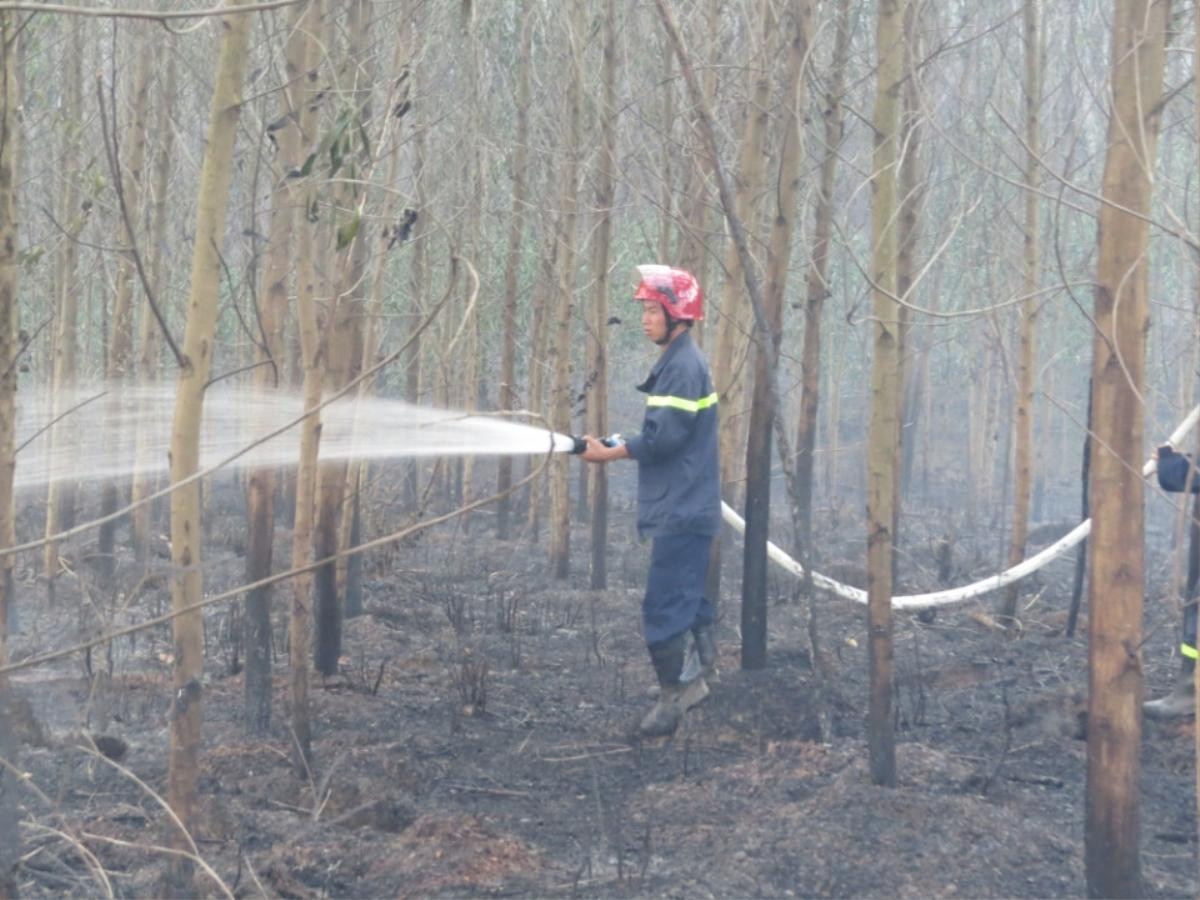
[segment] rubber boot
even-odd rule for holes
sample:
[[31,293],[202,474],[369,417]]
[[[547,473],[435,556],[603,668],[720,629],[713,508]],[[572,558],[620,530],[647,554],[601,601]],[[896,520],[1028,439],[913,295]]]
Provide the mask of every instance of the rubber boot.
[[1143,711],[1146,717],[1162,720],[1185,718],[1193,716],[1195,712],[1195,660],[1185,657],[1174,687],[1171,692],[1161,698],[1143,703]]
[[693,629],[694,645],[700,666],[700,673],[707,682],[711,683],[718,678],[717,664],[718,660],[717,649],[710,624]]
[[639,728],[644,737],[658,737],[673,734],[677,728],[686,709],[707,695],[707,687],[701,678],[687,686],[680,682],[684,661],[685,633],[648,647],[660,687],[659,696],[653,706],[642,719]]
[[680,680],[686,685],[701,676],[710,685],[719,679],[717,667],[717,651],[710,624],[692,628],[693,644],[687,656]]
[[709,625],[692,629],[693,644],[680,677],[683,689],[678,702],[684,713],[708,697],[710,680],[715,674],[716,650]]

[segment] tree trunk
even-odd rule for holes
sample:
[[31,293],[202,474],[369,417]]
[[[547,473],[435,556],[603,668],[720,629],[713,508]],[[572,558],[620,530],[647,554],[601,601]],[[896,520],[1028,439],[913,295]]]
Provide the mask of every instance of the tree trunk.
[[[521,48],[518,77],[515,143],[512,164],[512,197],[506,258],[499,404],[502,409],[513,410],[518,406],[515,366],[518,304],[518,278],[521,259],[523,226],[527,196],[526,184],[528,151],[530,88],[533,4],[528,0],[523,0],[521,35]],[[504,494],[497,504],[497,539],[508,540],[512,498],[506,494],[512,484],[512,456],[504,455],[499,460],[497,493]]]
[[1139,844],[1138,786],[1143,682],[1141,660],[1144,559],[1143,487],[1140,475],[1143,448],[1145,337],[1148,324],[1147,276],[1148,224],[1160,113],[1169,0],[1127,0],[1113,4],[1112,101],[1099,221],[1098,272],[1094,293],[1093,390],[1092,406],[1095,437],[1089,492],[1093,512],[1090,563],[1088,757],[1085,850],[1088,893],[1093,896],[1138,896],[1141,890]]
[[[722,489],[726,501],[737,506],[744,493],[743,478],[745,419],[745,371],[753,318],[741,283],[744,277],[738,248],[731,241],[725,244],[724,271],[716,339],[716,348],[712,364],[714,387],[719,396],[719,451]],[[746,116],[736,171],[736,215],[753,236],[757,231],[760,187],[764,177],[766,128],[769,119],[771,7],[769,0],[763,0],[760,9],[761,35],[751,79],[751,97],[746,107]]]
[[[655,0],[655,4],[679,62],[706,146],[716,176],[720,199],[726,222],[738,255],[739,266],[755,317],[755,326],[761,352],[768,354],[766,371],[773,374],[776,370],[778,358],[761,285],[754,269],[746,230],[739,216],[732,182],[721,162],[715,124],[706,96],[692,66],[672,8],[668,0]],[[765,383],[773,393],[777,390],[773,379],[766,379]],[[771,402],[778,407],[777,392]],[[745,543],[750,544],[751,537],[748,532]],[[743,648],[743,665],[745,665],[745,648]],[[757,536],[765,540],[765,533]],[[747,549],[747,556],[753,551]]]
[[894,786],[896,778],[893,724],[891,706],[893,689],[892,626],[891,618],[893,514],[898,402],[898,306],[893,298],[896,290],[896,175],[899,98],[903,65],[902,12],[900,0],[879,0],[876,35],[877,69],[873,123],[875,138],[872,166],[872,277],[874,349],[871,377],[871,407],[868,443],[868,635],[870,680],[868,726],[871,778],[877,785]]
[[[1090,518],[1089,488],[1092,446],[1092,383],[1089,378],[1087,402],[1087,419],[1082,449],[1081,468],[1081,521]],[[1066,637],[1070,638],[1074,636],[1082,600],[1083,588],[1085,582],[1088,540],[1081,543],[1076,553],[1073,582],[1072,595],[1065,632]]]
[[[315,629],[314,660],[317,670],[327,677],[336,674],[341,651],[344,612],[338,585],[336,560],[320,566],[314,573],[315,601]],[[317,498],[318,505],[313,536],[314,560],[335,557],[338,547],[339,525],[345,488],[347,468],[345,460],[332,460],[319,463]],[[326,324],[323,345],[325,351],[324,384],[329,394],[341,388],[347,380],[350,328],[349,300],[342,298],[335,302],[335,309]]]
[[[904,398],[902,403],[903,417],[900,471],[898,477],[902,485],[901,496],[908,496],[913,487],[914,463],[918,457],[917,448],[919,440],[923,448],[927,448],[928,422],[927,409],[928,405],[927,390],[929,379],[929,342],[927,337],[918,335],[910,330],[909,352],[910,364],[908,375],[903,386]],[[936,302],[936,295],[931,295],[931,300]],[[930,308],[936,308],[936,303],[930,303]]]
[[[379,146],[388,148],[389,158],[381,220],[384,224],[380,237],[375,243],[376,247],[361,355],[362,366],[375,366],[378,357],[385,291],[391,248],[403,246],[407,239],[402,236],[402,228],[412,228],[406,209],[406,225],[400,225],[396,218],[397,184],[401,154],[399,143],[394,141],[392,130],[399,127],[399,117],[387,115]],[[353,514],[343,523],[340,545],[343,551],[359,544],[362,532],[362,493],[369,481],[369,465],[367,459],[351,459],[346,498]],[[409,63],[412,52],[411,21],[402,28],[396,43],[392,70],[393,88],[383,109],[392,111],[410,94],[409,81],[411,74]],[[361,582],[362,553],[346,558],[346,617],[355,617],[363,613]],[[356,395],[359,400],[372,396],[377,378],[369,378],[359,384]],[[356,409],[355,428],[359,425],[360,412]]]
[[[356,182],[363,170],[364,148],[360,147],[354,162],[346,160],[347,172],[334,182],[335,229],[331,237],[337,242],[333,248],[334,274],[332,285],[335,293],[324,329],[324,386],[330,394],[344,388],[360,368],[363,270],[362,194]],[[315,665],[324,676],[336,675],[341,649],[344,612],[338,562],[330,562],[315,570],[316,602]],[[315,559],[335,557],[340,545],[340,521],[343,514],[348,466],[344,458],[321,463],[318,484],[319,503],[314,540]],[[371,10],[369,0],[356,0],[350,5],[349,90],[354,126],[362,130],[369,115],[370,71],[367,65],[367,27]]]
[[[165,86],[159,93],[154,130],[160,142],[155,159],[149,209],[149,238],[145,245],[146,267],[149,281],[156,293],[162,290],[166,253],[163,249],[167,241],[166,198],[170,178],[174,139],[169,114],[176,101],[178,51],[172,38],[167,44]],[[132,368],[139,386],[147,390],[158,381],[159,326],[147,294],[141,304],[136,352]],[[134,467],[131,489],[131,504],[140,503],[157,488],[157,479],[150,469],[152,464],[146,426],[149,416],[147,403],[142,403],[137,415],[137,432],[135,436]],[[130,517],[130,542],[136,558],[145,571],[149,561],[148,553],[154,504],[144,503],[133,510]]]
[[[148,128],[144,117],[148,108],[150,62],[154,55],[149,52],[148,38],[150,23],[140,23],[134,28],[135,44],[133,50],[136,60],[130,105],[132,112],[121,147],[129,150],[125,159],[115,154],[113,176],[124,196],[124,207],[129,218],[122,223],[121,233],[126,247],[139,247],[139,236],[133,228],[140,219],[144,158]],[[119,257],[111,322],[107,375],[110,384],[120,386],[130,381],[132,357],[134,262],[130,254]],[[111,578],[115,568],[115,530],[119,522],[112,519],[99,527],[98,551],[102,573]],[[100,516],[109,516],[121,505],[121,490],[116,479],[110,479],[102,485]],[[113,421],[122,421],[124,417],[122,406],[127,403],[118,390],[107,400]],[[112,134],[117,135],[115,103]]]
[[[1015,447],[1014,508],[1008,562],[1011,567],[1024,559],[1028,529],[1032,479],[1034,399],[1036,355],[1035,342],[1035,317],[1038,305],[1035,295],[1039,278],[1039,260],[1038,197],[1036,190],[1040,161],[1039,122],[1041,87],[1040,67],[1041,49],[1038,0],[1024,0],[1025,103],[1027,156],[1025,178],[1029,188],[1025,192],[1024,263],[1024,298],[1020,309],[1018,372],[1014,429]],[[1020,588],[1015,583],[1007,591],[1001,611],[1003,621],[1013,627]]]
[[[608,434],[608,317],[609,267],[616,168],[618,99],[616,93],[618,38],[620,31],[615,0],[606,1],[602,76],[603,82],[602,112],[603,126],[601,154],[596,192],[598,223],[592,254],[593,298],[591,305],[591,320],[589,380],[594,379],[588,410],[588,431],[596,437]],[[606,557],[608,538],[608,482],[606,465],[587,466],[591,481],[591,589],[598,590],[607,589]]]
[[930,365],[930,355],[927,349],[922,356],[920,393],[923,411],[921,416],[924,426],[920,432],[922,447],[921,458],[921,481],[923,494],[927,499],[929,495],[929,472],[932,467],[931,462],[933,455],[933,439],[934,393],[931,386]]
[[[317,274],[314,263],[314,225],[308,213],[315,201],[316,188],[311,177],[292,189],[300,196],[294,225],[296,232],[296,309],[303,376],[303,409],[308,413],[320,404],[323,381],[322,362],[316,307]],[[313,643],[312,574],[308,572],[294,577],[289,624],[290,719],[293,761],[299,773],[308,772],[311,758],[311,725],[308,700],[310,655]],[[313,560],[312,530],[315,511],[320,424],[319,412],[305,417],[300,427],[293,522],[292,568],[308,566]],[[298,29],[305,37],[304,46],[297,50],[304,78],[299,93],[298,124],[302,145],[310,145],[316,137],[317,120],[313,95],[319,90],[317,40],[326,3],[322,0],[307,5]]]
[[[718,406],[720,476],[723,498],[736,506],[744,494],[740,473],[744,458],[740,452],[740,412],[735,416],[730,413],[740,404],[742,393],[736,383],[741,374],[733,372],[734,346],[745,338],[735,333],[747,317],[737,283],[738,249],[729,242],[725,244],[721,299],[715,326],[705,325],[696,337],[699,342],[711,327],[715,327],[715,338],[711,341],[713,382],[720,399]],[[692,213],[685,224],[688,237],[681,252],[684,267],[693,272],[702,286],[710,285],[706,275],[709,252],[700,239],[712,229],[707,222],[710,201],[705,191],[694,188]],[[750,182],[755,162],[761,167],[762,146],[766,118],[747,101],[740,161],[739,203],[743,199],[748,209],[756,186]],[[705,591],[716,616],[720,619],[722,536],[718,535],[712,544]],[[711,0],[707,8],[710,56],[715,55],[721,11],[719,0]],[[710,109],[716,96],[716,59],[706,67],[702,89],[705,102]],[[693,169],[700,181],[700,169],[712,173],[716,164],[702,145],[698,153],[702,159]],[[748,76],[748,85],[767,88],[763,80]],[[694,130],[699,131],[698,115],[693,112]],[[744,221],[748,210],[739,210]],[[760,53],[766,53],[765,46],[760,45]],[[754,181],[761,180],[761,169]],[[714,320],[711,311],[707,320]]]
[[[916,265],[915,259],[919,237],[919,227],[924,190],[919,159],[922,110],[917,88],[917,63],[923,56],[920,40],[919,2],[905,3],[902,16],[904,41],[899,150],[896,282],[898,296],[907,303],[913,301],[910,295],[915,282]],[[897,550],[902,532],[901,525],[902,503],[905,488],[903,460],[906,437],[908,385],[912,376],[911,353],[910,309],[903,303],[897,307],[896,351],[897,412],[893,485],[892,561],[894,578],[898,559]]]
[[[169,262],[166,248],[168,239],[167,197],[174,152],[174,134],[169,115],[176,102],[177,88],[177,53],[173,46],[168,51],[166,83],[158,102],[156,133],[160,142],[155,167],[152,207],[152,241],[149,248],[151,283],[160,298],[165,281],[164,274]],[[158,381],[159,351],[160,347],[159,326],[147,296],[143,305],[139,330],[138,365],[139,383],[147,389]],[[139,429],[135,451],[135,471],[132,488],[131,503],[140,503],[156,489],[158,479],[151,471],[151,454],[145,429]],[[133,545],[144,567],[148,564],[148,543],[156,503],[143,503],[131,513],[131,533]],[[144,414],[138,417],[139,424],[145,421]]]
[[967,409],[966,422],[967,464],[968,480],[965,515],[968,527],[974,528],[978,517],[978,506],[979,486],[983,480],[982,471],[983,467],[984,443],[983,434],[985,429],[984,416],[980,409],[985,405],[980,399],[983,394],[981,387],[984,377],[983,365],[977,361],[969,364],[966,404]]
[[827,454],[825,496],[833,502],[838,497],[839,481],[839,467],[841,450],[840,441],[840,414],[842,390],[842,377],[845,360],[845,353],[834,353],[830,376],[828,413],[826,430]]
[[674,60],[670,53],[666,53],[661,65],[663,70],[660,86],[662,95],[661,117],[659,127],[655,129],[661,142],[661,167],[658,173],[661,189],[659,209],[659,233],[656,251],[661,262],[666,263],[670,260],[670,236],[675,217],[672,163],[672,152],[674,140],[672,133],[676,117],[674,90]]
[[[1193,666],[1193,689],[1196,697],[1195,722],[1193,727],[1194,763],[1196,771],[1194,793],[1196,802],[1200,805],[1200,689],[1200,666]],[[1194,114],[1197,127],[1200,128],[1200,77],[1195,77],[1200,71],[1200,14],[1195,19],[1193,52]],[[1200,492],[1193,501],[1193,519],[1190,531],[1193,545],[1200,545]],[[1196,584],[1193,583],[1192,588],[1188,593],[1187,602],[1196,603]],[[1194,307],[1200,314],[1200,290],[1198,290]],[[1200,454],[1200,435],[1197,435],[1197,447]],[[1189,561],[1190,565],[1195,554],[1191,554]],[[1200,326],[1200,315],[1196,323]],[[1200,546],[1195,552],[1200,554]],[[1193,458],[1200,459],[1200,455]]]
[[[469,148],[463,182],[470,183],[472,200],[465,213],[466,246],[473,266],[482,271],[486,261],[481,239],[481,214],[487,203],[483,173],[485,164],[483,152],[484,106],[481,95],[480,46],[477,31],[473,23],[467,27],[465,38],[467,45],[463,54],[469,68],[469,98],[467,109],[470,122],[462,138]],[[471,413],[479,409],[483,392],[480,377],[481,366],[480,317],[477,301],[479,284],[476,279],[469,277],[464,280],[464,307],[466,319],[466,345],[461,368],[461,409]],[[466,507],[474,500],[475,458],[472,454],[461,457],[462,488],[460,504]],[[462,527],[467,531],[470,526],[470,511],[462,514]]]
[[[712,164],[701,146],[692,150],[692,160],[682,194],[687,200],[679,226],[678,264],[696,277],[700,285],[707,290],[710,258],[706,243],[712,228],[712,198],[708,183]],[[711,106],[716,94],[718,65],[714,55],[718,46],[720,11],[719,0],[707,0],[703,7],[707,28],[703,43],[698,44],[697,51],[709,64],[704,69],[702,84],[706,102]],[[693,338],[700,346],[704,345],[704,321],[693,326]]]
[[[1031,521],[1036,522],[1043,521],[1046,517],[1045,507],[1048,470],[1047,459],[1051,457],[1052,447],[1051,443],[1054,405],[1044,400],[1038,405],[1035,397],[1035,433],[1039,434],[1039,439],[1034,442],[1033,461],[1033,484],[1031,494]],[[1044,371],[1043,393],[1048,397],[1056,396],[1056,367],[1048,364]],[[1051,307],[1047,323],[1043,327],[1042,331],[1054,340],[1058,333],[1058,307]]]
[[[411,54],[411,21],[407,21],[396,39],[390,77],[392,85],[383,108],[385,112],[377,139],[379,148],[388,148],[389,160],[384,183],[384,198],[381,220],[384,224],[374,243],[375,248],[369,294],[361,327],[361,343],[354,375],[375,364],[378,352],[389,250],[397,241],[393,228],[396,219],[395,210],[398,194],[396,187],[399,169],[399,147],[394,141],[393,131],[403,121],[393,114],[402,92],[407,91],[408,59]],[[369,460],[353,457],[349,462],[343,506],[350,514],[343,516],[339,538],[339,552],[343,553],[361,541],[362,531],[363,492],[369,482]],[[343,589],[345,617],[353,618],[363,614],[362,554],[351,554],[339,558],[339,582]],[[371,378],[360,382],[355,393],[358,400],[371,396],[377,379]],[[355,251],[366,256],[368,242],[360,240]],[[354,427],[357,434],[360,420],[357,407]]]
[[[182,351],[186,360],[178,384],[170,453],[172,483],[182,481],[198,471],[204,389],[209,377],[218,306],[218,287],[222,281],[220,255],[232,169],[232,159],[252,17],[235,13],[222,18],[222,36],[199,188],[186,329]],[[170,721],[168,801],[184,829],[190,828],[197,788],[202,720],[203,622],[201,610],[184,611],[203,600],[201,577],[201,533],[199,485],[195,481],[171,494],[171,560],[178,574],[172,580],[174,659],[174,690]],[[192,863],[186,856],[173,856],[168,864],[167,893],[191,894]],[[190,842],[183,832],[172,826],[170,847],[183,853]]]
[[[570,71],[567,101],[566,164],[561,183],[560,253],[556,287],[557,301],[554,322],[554,379],[551,406],[550,425],[555,431],[569,433],[571,429],[571,320],[574,288],[578,209],[577,195],[580,163],[583,92],[583,56],[587,30],[583,3],[569,4],[570,51],[568,57]],[[551,521],[549,539],[549,558],[554,577],[560,579],[568,578],[570,567],[570,523],[568,459],[562,454],[556,454],[550,465]]]
[[836,172],[843,131],[844,112],[842,103],[850,34],[849,22],[850,0],[839,0],[832,68],[828,90],[823,97],[824,145],[813,231],[811,259],[806,282],[805,318],[801,368],[801,405],[797,428],[795,474],[799,524],[798,542],[802,553],[811,556],[812,507],[814,488],[814,455],[820,403],[822,314],[825,300],[831,293],[828,276]]
[[[428,269],[429,213],[426,207],[425,184],[425,129],[418,121],[414,126],[412,177],[415,193],[416,218],[413,225],[413,251],[409,275],[411,302],[407,318],[410,341],[404,364],[405,398],[410,403],[418,403],[422,397],[422,338],[418,332],[424,317],[423,300],[427,293],[429,285]],[[416,459],[405,462],[403,496],[406,507],[413,516],[417,514],[420,492],[420,469]],[[412,71],[413,94],[420,98],[419,71],[415,66]]]
[[792,20],[787,72],[782,105],[783,120],[780,134],[778,191],[769,247],[765,311],[769,333],[759,332],[746,458],[746,535],[744,543],[742,614],[742,668],[757,669],[766,666],[767,644],[767,546],[770,512],[772,436],[778,410],[776,385],[779,345],[782,338],[783,295],[786,287],[798,201],[804,143],[802,127],[806,102],[803,69],[808,54],[812,7],[811,0],[795,0],[788,6]]
[[[552,227],[546,241],[549,245],[543,255],[543,271],[536,288],[533,310],[534,331],[532,344],[531,359],[537,361],[546,359],[554,314],[554,304],[558,296],[555,277],[560,246]],[[527,529],[531,542],[539,541],[542,510],[542,493],[546,477],[542,476],[531,481],[528,490]],[[545,366],[534,363],[531,367],[529,390],[529,408],[531,412],[549,414],[545,398]],[[530,458],[530,472],[534,463]]]
[[[281,92],[278,117],[285,124],[274,132],[277,150],[265,260],[262,275],[259,316],[261,331],[252,383],[256,392],[264,393],[279,389],[283,347],[283,325],[287,304],[298,193],[292,189],[292,180],[287,176],[301,164],[301,138],[297,117],[303,98],[307,37],[300,27],[304,8],[292,7],[285,57],[285,90]],[[270,586],[252,589],[246,596],[243,632],[245,664],[244,687],[244,724],[252,734],[266,733],[271,717],[271,643]],[[269,466],[250,469],[247,480],[247,522],[245,581],[251,583],[267,577],[271,572],[275,517],[275,470]]]
[[[19,275],[17,190],[20,95],[18,77],[17,52],[5,52],[0,63],[0,166],[0,549],[15,545],[15,516],[14,495],[17,369],[16,356],[20,351],[18,320]],[[17,827],[17,782],[7,767],[0,767],[0,897],[17,897],[16,867],[20,856],[20,839]],[[8,628],[14,599],[13,554],[0,558],[0,667],[8,663]],[[0,751],[9,760],[14,749],[7,724],[9,704],[8,676],[0,674]],[[12,48],[18,40],[20,21],[17,13],[0,11],[0,47]]]
[[[57,298],[57,318],[55,330],[51,420],[65,412],[64,400],[75,387],[78,344],[78,288],[75,282],[78,256],[78,239],[87,218],[80,206],[80,192],[75,172],[78,166],[80,151],[78,133],[82,112],[82,61],[84,50],[82,17],[72,15],[68,20],[71,40],[65,51],[65,104],[63,114],[68,127],[62,151],[61,191],[58,218],[67,231],[58,253],[55,286]],[[74,525],[76,480],[69,478],[53,481],[49,484],[46,506],[45,535],[46,539]],[[43,571],[46,578],[49,599],[53,604],[59,562],[58,543],[48,540],[43,551]],[[71,445],[75,432],[68,420],[52,427],[49,445],[51,449],[60,442]]]

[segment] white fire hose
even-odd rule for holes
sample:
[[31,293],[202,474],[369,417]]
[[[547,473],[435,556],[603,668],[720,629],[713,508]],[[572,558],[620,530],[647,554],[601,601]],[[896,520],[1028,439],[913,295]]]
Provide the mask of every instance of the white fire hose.
[[[974,598],[1002,588],[1031,574],[1065,553],[1085,539],[1091,531],[1091,518],[1081,523],[1065,536],[1035,555],[1000,573],[964,586],[937,592],[892,597],[892,608],[900,610],[916,610],[948,605]],[[866,591],[843,584],[814,571],[813,583],[818,587],[845,598],[865,605],[868,599]],[[803,567],[776,545],[768,541],[767,546],[768,558],[800,579],[806,576]],[[1169,437],[1170,444],[1177,445],[1195,425],[1200,416],[1200,406],[1196,406]],[[746,523],[729,505],[722,503],[723,519],[743,536]],[[1144,464],[1142,472],[1144,478],[1156,470],[1155,459],[1151,459]]]

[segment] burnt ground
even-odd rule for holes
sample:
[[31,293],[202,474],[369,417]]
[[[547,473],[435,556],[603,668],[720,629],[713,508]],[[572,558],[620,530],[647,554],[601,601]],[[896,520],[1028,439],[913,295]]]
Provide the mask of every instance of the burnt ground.
[[[1072,563],[1055,563],[1024,590],[1019,637],[1006,637],[989,619],[995,600],[948,608],[929,624],[905,614],[895,618],[897,788],[874,787],[866,770],[864,611],[839,599],[821,598],[817,615],[835,677],[828,684],[832,732],[820,741],[815,675],[806,638],[808,608],[781,577],[772,582],[769,667],[754,673],[738,669],[738,541],[727,543],[720,632],[721,679],[673,740],[643,743],[633,735],[652,677],[639,634],[640,587],[649,551],[621,524],[614,528],[609,590],[594,592],[547,578],[544,545],[495,541],[487,514],[373,555],[365,565],[365,615],[347,623],[341,673],[312,685],[315,766],[301,776],[289,764],[283,602],[277,601],[275,721],[267,737],[247,737],[240,723],[241,689],[229,608],[209,610],[200,809],[194,831],[198,853],[236,896],[301,897],[563,896],[1082,896],[1085,745],[1079,715],[1086,686],[1086,612],[1078,636],[1064,637]],[[168,819],[150,792],[165,790],[171,646],[165,628],[120,640],[88,661],[78,657],[17,674],[13,682],[24,709],[19,765],[44,796],[25,792],[19,889],[26,897],[104,895],[157,896]],[[1198,890],[1191,725],[1144,724],[1141,833],[1145,887],[1151,896],[1195,896]],[[11,643],[14,658],[75,641],[112,621],[137,621],[167,605],[164,587],[135,579],[133,562],[122,560],[115,593],[95,589],[86,544],[67,549],[74,575],[61,578],[53,608],[29,561],[21,561],[20,631]],[[970,530],[945,513],[911,516],[900,571],[905,590],[938,588],[936,546],[950,538],[949,579],[958,584],[992,572],[1000,541],[986,528]],[[1175,619],[1156,582],[1147,595],[1147,692],[1166,689],[1177,665]],[[239,583],[239,518],[216,516],[204,572],[209,592]],[[826,529],[822,568],[853,581],[859,547],[844,527]],[[129,774],[80,747],[103,735]],[[586,531],[580,527],[572,553],[577,570],[587,560]],[[1151,547],[1153,582],[1163,581],[1165,549]],[[200,873],[197,893],[220,895],[213,878]],[[278,559],[286,559],[290,534],[281,527]]]

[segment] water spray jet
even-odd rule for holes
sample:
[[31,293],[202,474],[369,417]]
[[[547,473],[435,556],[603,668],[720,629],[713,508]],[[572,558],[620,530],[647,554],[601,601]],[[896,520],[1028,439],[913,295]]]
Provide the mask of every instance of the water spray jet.
[[[136,447],[139,436],[147,448],[141,472],[167,472],[175,396],[174,386],[109,386],[64,391],[57,406],[71,411],[50,430],[40,414],[49,407],[44,395],[23,394],[18,422],[16,489],[27,489],[58,480],[97,480],[132,476],[138,471]],[[583,452],[582,439],[500,416],[431,408],[385,398],[345,397],[320,408],[320,460],[522,455]],[[287,467],[298,460],[298,424],[305,411],[300,395],[238,387],[211,388],[205,398],[201,443],[201,468]]]

